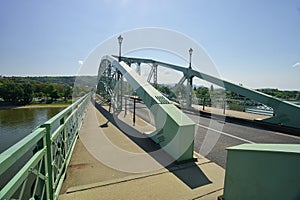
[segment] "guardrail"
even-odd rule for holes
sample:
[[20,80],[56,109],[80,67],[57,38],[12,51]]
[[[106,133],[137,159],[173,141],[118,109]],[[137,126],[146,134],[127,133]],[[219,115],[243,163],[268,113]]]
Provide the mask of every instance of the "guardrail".
[[18,163],[28,152],[32,152],[30,157],[20,168],[4,186],[0,192],[0,199],[57,199],[66,173],[67,166],[69,163],[85,113],[86,109],[91,97],[91,92],[82,97],[74,103],[50,119],[42,125],[38,127],[31,133],[20,141],[5,151],[0,156],[0,176],[4,176],[10,168],[17,167],[15,166],[20,164]]

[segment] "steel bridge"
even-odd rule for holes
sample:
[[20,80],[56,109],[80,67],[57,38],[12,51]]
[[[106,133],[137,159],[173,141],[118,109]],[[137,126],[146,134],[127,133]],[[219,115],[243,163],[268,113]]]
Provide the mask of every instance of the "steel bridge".
[[[128,97],[135,99],[140,98],[153,114],[155,122],[155,132],[144,133],[155,142],[179,163],[193,160],[194,142],[195,123],[166,97],[155,89],[157,83],[158,67],[164,67],[181,72],[183,76],[178,83],[177,88],[187,82],[187,107],[192,107],[192,93],[193,79],[196,77],[225,88],[239,94],[262,103],[274,109],[274,115],[263,121],[281,126],[300,128],[300,107],[264,94],[198,71],[193,69],[149,59],[124,57],[103,56],[98,71],[97,93],[101,95],[115,113],[125,110],[127,105],[126,101]],[[15,173],[0,191],[0,199],[57,199],[66,174],[67,167],[69,163],[87,106],[90,101],[91,94],[87,94],[70,106],[37,128],[33,132],[4,152],[0,154],[0,176],[6,176],[9,168],[17,163],[26,152],[33,151],[33,155],[16,174]],[[259,159],[273,158],[275,152],[279,159],[286,158],[299,152],[299,145],[292,146],[268,145],[250,144],[246,146],[229,148],[229,152],[241,151],[266,152],[272,152]],[[237,159],[245,159],[245,164],[248,160],[244,158],[244,154],[230,153],[228,169],[234,172],[238,164]],[[225,196],[235,195],[241,190],[237,189],[240,185],[238,181],[233,184],[225,180]],[[143,62],[151,66],[150,74],[147,79],[140,76]],[[297,156],[290,162],[296,165],[300,161]],[[134,63],[137,67],[137,72],[131,67]],[[291,181],[288,177],[282,181]],[[153,84],[148,83],[153,77]],[[246,164],[241,166],[247,168]],[[231,190],[226,190],[227,186]],[[280,152],[288,155],[280,154]]]
[[[149,59],[126,57],[121,57],[120,60],[124,62],[123,65],[126,63],[129,67],[134,63],[137,67],[137,74],[141,74],[141,65],[144,63],[150,65],[151,69],[147,79],[148,83],[153,77],[153,84],[154,88],[158,85],[157,79],[158,67],[163,67],[178,71],[182,73],[182,77],[175,88],[181,86],[187,79],[187,93],[186,98],[187,106],[191,108],[192,102],[192,94],[193,78],[197,77],[198,78],[214,84],[229,90],[250,99],[254,100],[263,104],[273,109],[273,116],[263,121],[282,126],[300,128],[300,106],[290,103],[260,92],[230,82],[198,71],[191,68],[184,67],[176,65]],[[102,78],[99,84],[99,88],[103,83],[102,87],[106,87],[106,89],[111,91],[115,88],[117,82],[120,81],[120,84],[117,84],[117,87],[120,88],[123,81],[123,73],[127,74],[127,72],[120,69],[119,63],[113,61],[117,61],[116,57],[104,57],[102,61],[104,64],[105,62],[108,68],[104,68],[100,66],[98,74],[98,79]],[[121,93],[117,95],[118,99],[122,95]],[[126,81],[131,85],[131,81]],[[109,61],[112,64],[107,64]],[[116,99],[115,103],[119,101]],[[122,102],[119,100],[121,106]]]

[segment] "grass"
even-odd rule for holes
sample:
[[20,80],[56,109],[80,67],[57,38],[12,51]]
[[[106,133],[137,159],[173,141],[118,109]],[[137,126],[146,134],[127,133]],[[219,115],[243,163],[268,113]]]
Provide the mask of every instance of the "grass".
[[69,101],[58,101],[50,103],[43,103],[33,102],[30,104],[24,106],[29,107],[57,107],[55,106],[60,107],[64,107],[64,106],[66,107],[72,104],[74,102],[71,100],[67,100]]
[[244,111],[245,106],[244,105],[234,104],[229,103],[226,105],[228,105],[230,110],[243,111]]

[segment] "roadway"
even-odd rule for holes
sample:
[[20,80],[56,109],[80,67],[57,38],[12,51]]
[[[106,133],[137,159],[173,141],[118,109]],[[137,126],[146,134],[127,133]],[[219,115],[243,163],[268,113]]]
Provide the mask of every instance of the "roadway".
[[[185,112],[196,124],[195,139],[195,143],[194,150],[225,169],[226,167],[226,148],[237,145],[247,143],[269,143],[292,144],[300,144],[300,137],[290,135],[278,132],[271,131],[260,127],[245,124],[233,122],[228,122],[223,119],[219,118],[210,117],[204,116],[200,116],[200,114],[191,113]],[[153,125],[154,122],[149,110],[143,103],[137,101],[136,106],[136,115]],[[133,105],[132,101],[128,101],[128,108],[132,113],[133,109]]]

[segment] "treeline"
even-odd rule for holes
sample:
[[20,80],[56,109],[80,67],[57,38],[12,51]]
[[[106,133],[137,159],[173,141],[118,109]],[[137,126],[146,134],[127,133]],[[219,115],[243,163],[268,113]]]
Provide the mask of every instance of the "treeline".
[[[193,89],[193,96],[197,98],[198,99],[209,98],[213,95],[217,95],[222,96],[222,95],[227,99],[241,99],[245,97],[236,93],[229,90],[224,90],[219,88],[215,90],[213,86],[209,88],[201,86],[199,87],[194,86]],[[257,91],[264,93],[279,99],[291,101],[300,101],[300,91],[283,91],[276,89],[258,89]],[[169,98],[176,98],[176,96],[173,90],[174,88],[169,86],[163,85],[158,85],[157,88],[160,91],[164,94]],[[185,96],[186,94],[186,87],[182,85],[181,87],[176,89],[180,91],[181,91],[181,95]]]
[[10,77],[15,79],[17,79],[16,80],[25,82],[28,81],[36,83],[56,84],[59,85],[67,85],[72,87],[74,84],[82,86],[85,86],[90,88],[94,88],[96,84],[97,78],[97,76],[52,76],[43,76],[41,77]]
[[[247,98],[243,96],[229,90],[226,90],[219,88],[214,89],[213,84],[210,88],[204,87],[193,87],[193,96],[192,100],[193,104],[218,107],[223,108],[240,111],[245,111],[246,108],[255,108],[260,106],[265,107],[263,104],[252,99]],[[184,105],[186,102],[187,89],[186,86],[182,85],[176,88],[176,92],[174,92],[175,87],[168,86],[164,85],[158,85],[157,89],[161,92],[168,98],[173,101]],[[296,101],[296,102],[300,101],[300,91],[281,91],[277,89],[259,89],[259,91],[279,99],[290,101]]]
[[[285,91],[287,90],[282,91],[277,89],[257,89],[257,91],[261,92],[280,99],[290,101],[296,101],[300,100],[300,91]],[[224,94],[224,90],[222,89],[217,89],[215,90],[212,88],[210,88],[210,90],[206,87],[197,87],[199,88],[194,87],[194,92],[197,97],[200,97],[205,96],[209,97],[213,89],[214,91],[213,92],[217,93],[222,91]],[[245,97],[229,90],[225,90],[225,93],[226,99],[236,99],[243,98]]]
[[[2,104],[17,105],[25,105],[30,103],[34,101],[41,103],[51,103],[58,100],[65,101],[72,98],[72,96],[81,96],[90,91],[91,91],[91,85],[94,85],[89,77],[81,77],[77,79],[77,77],[0,77],[0,101],[2,101]],[[73,84],[78,81],[80,83]]]
[[258,89],[258,91],[259,91],[272,96],[278,98],[285,100],[293,101],[297,101],[300,100],[300,92],[298,91],[281,91],[277,89]]

